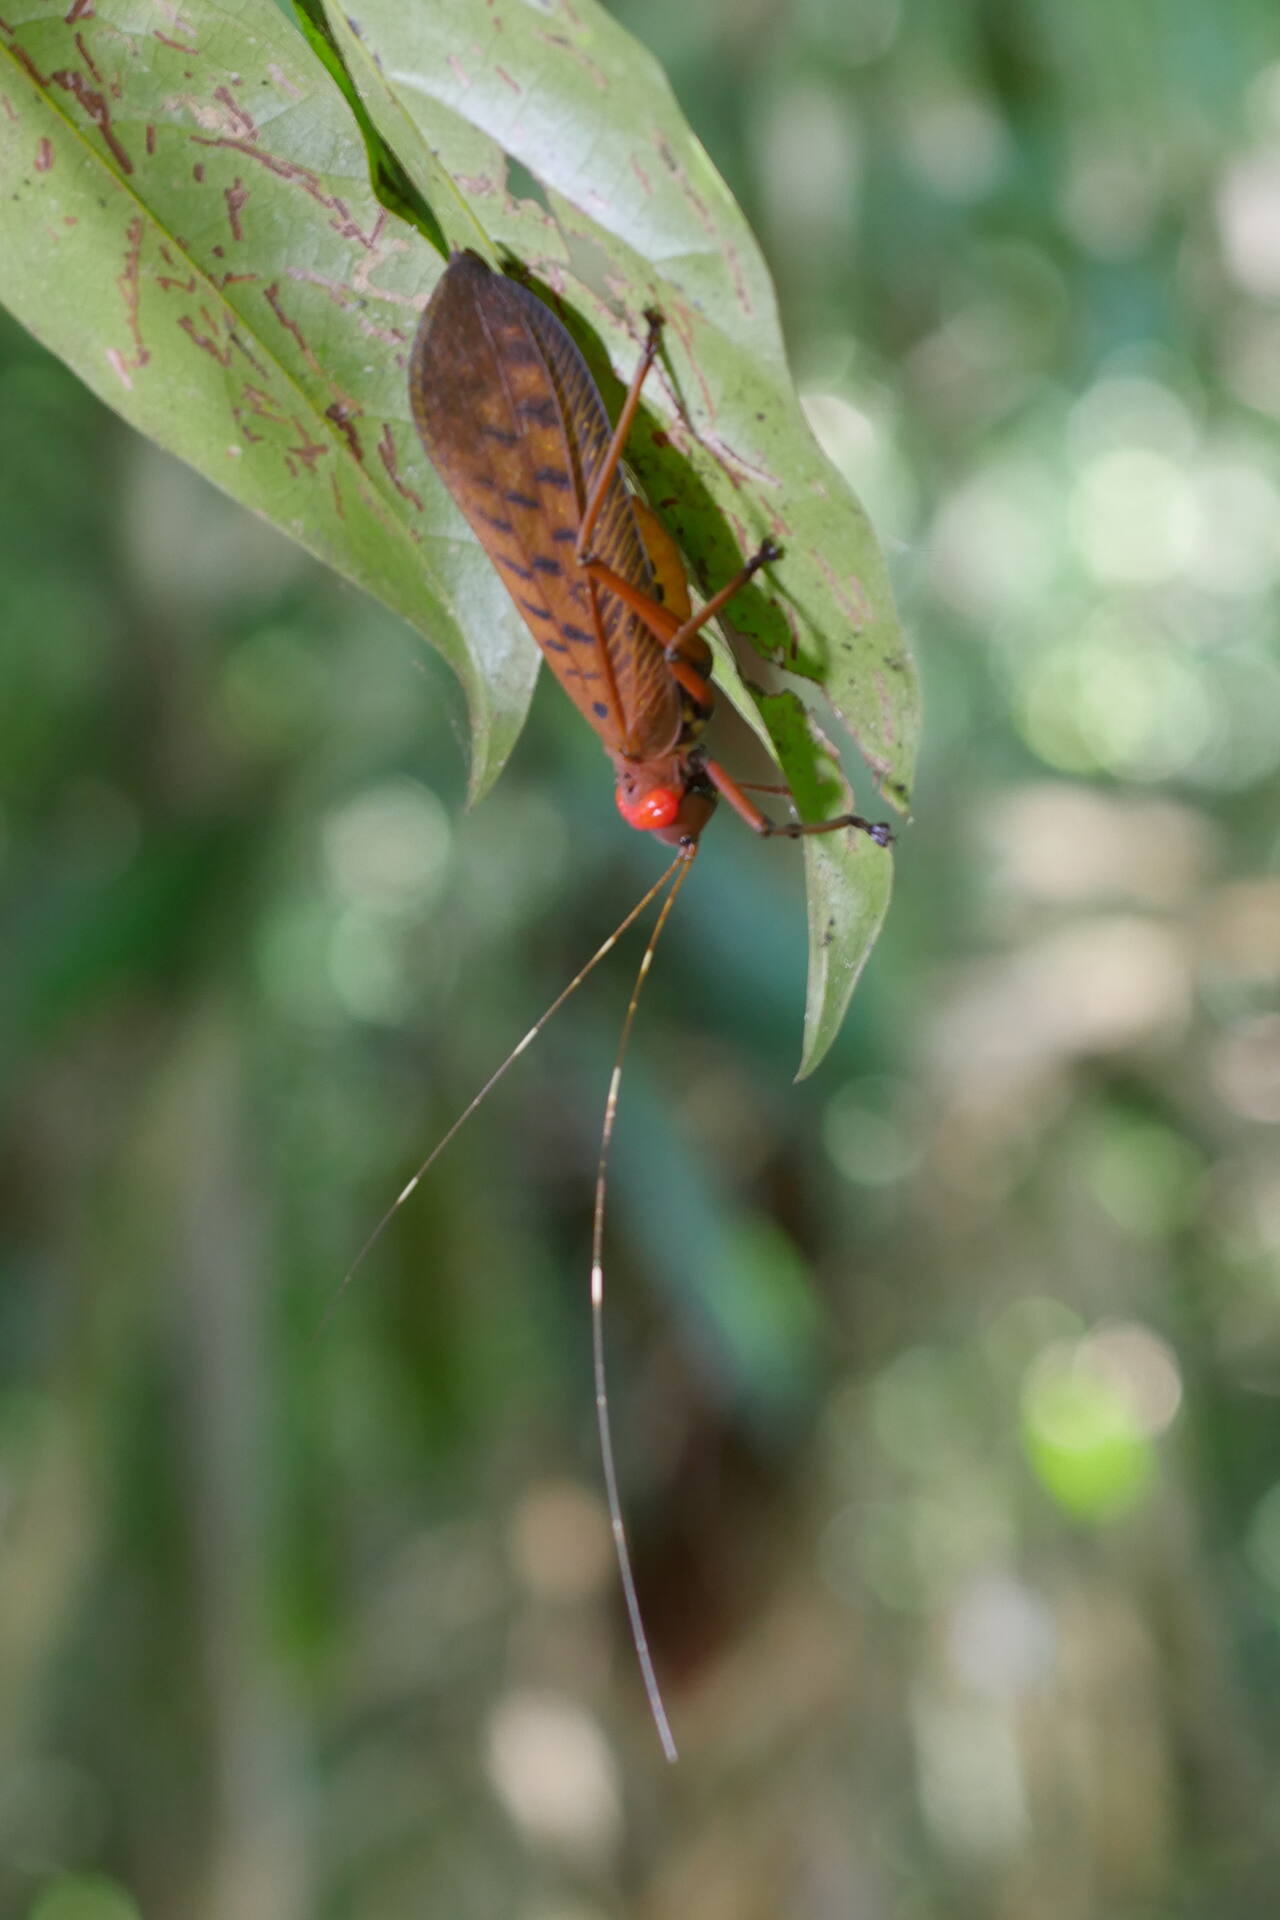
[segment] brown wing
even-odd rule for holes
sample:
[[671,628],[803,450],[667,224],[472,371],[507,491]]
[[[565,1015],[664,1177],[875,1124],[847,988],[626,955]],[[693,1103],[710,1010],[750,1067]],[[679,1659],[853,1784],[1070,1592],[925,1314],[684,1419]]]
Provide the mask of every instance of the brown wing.
[[[547,661],[579,710],[611,749],[646,759],[672,748],[680,732],[680,695],[656,641],[633,612],[603,590],[593,589],[574,561],[574,546],[587,495],[612,436],[608,416],[585,362],[566,330],[538,297],[491,270],[473,253],[454,255],[424,312],[410,360],[410,399],[422,446],[501,574]],[[625,482],[615,473],[591,545],[596,558],[649,594],[654,580]]]

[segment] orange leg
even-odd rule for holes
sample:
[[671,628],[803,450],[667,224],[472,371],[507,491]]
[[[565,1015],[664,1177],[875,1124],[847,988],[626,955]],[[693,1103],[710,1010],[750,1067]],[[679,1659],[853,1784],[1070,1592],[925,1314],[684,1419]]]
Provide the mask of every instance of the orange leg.
[[689,639],[688,622],[683,628],[677,617],[642,589],[635,586],[602,562],[589,560],[584,563],[584,570],[592,581],[627,605],[662,644],[672,675],[701,708],[709,710],[714,703],[714,696],[708,676],[689,661],[671,652],[677,641]]
[[[781,557],[781,549],[767,537],[741,570],[683,624],[667,608],[603,563],[591,558],[589,544],[610,484],[618,468],[638,407],[643,383],[658,354],[663,323],[660,313],[649,311],[646,342],[581,518],[574,558],[595,585],[615,595],[636,614],[664,648],[664,657],[676,681],[708,713],[715,702],[710,676],[689,658],[689,644],[761,568]],[[738,783],[713,760],[702,762],[708,779],[754,832],[763,837],[782,836],[792,839],[849,828],[861,829],[879,846],[888,846],[894,837],[888,823],[873,823],[853,813],[820,823],[773,822],[748,797],[745,788],[759,783]],[[788,794],[788,787],[760,786],[757,790]]]
[[796,821],[777,823],[768,818],[748,797],[742,786],[714,761],[708,759],[702,762],[704,771],[721,796],[731,805],[752,831],[763,837],[782,836],[794,839],[809,835],[826,833],[845,828],[855,828],[864,832],[879,846],[889,846],[894,837],[888,823],[873,823],[855,814],[846,814],[827,821],[808,823]]
[[598,520],[606,494],[620,462],[638,407],[642,385],[657,356],[663,323],[661,315],[651,310],[646,314],[648,332],[641,358],[634,374],[610,442],[586,503],[578,533],[575,556],[578,565],[586,565],[590,550],[590,537]]
[[[709,711],[715,698],[709,677],[686,659],[682,651],[704,625],[759,568],[777,555],[777,549],[767,540],[750,562],[696,614],[683,624],[666,608],[602,563],[587,560],[584,568],[593,581],[625,602],[664,645],[665,658],[674,677],[703,709]],[[889,846],[895,837],[887,823],[873,823],[856,814],[841,815],[829,821],[813,823],[771,821],[747,796],[746,789],[715,762],[706,759],[703,769],[718,791],[753,831],[763,837],[784,836],[792,839],[853,827],[866,833],[879,846]],[[760,787],[761,791],[790,793],[787,787]]]
[[665,658],[675,678],[700,705],[709,709],[713,702],[708,675],[688,658],[689,644],[761,567],[780,557],[780,549],[768,539],[737,574],[682,624],[668,609],[601,562],[590,560],[584,562],[585,571],[600,585],[627,604],[663,644]]

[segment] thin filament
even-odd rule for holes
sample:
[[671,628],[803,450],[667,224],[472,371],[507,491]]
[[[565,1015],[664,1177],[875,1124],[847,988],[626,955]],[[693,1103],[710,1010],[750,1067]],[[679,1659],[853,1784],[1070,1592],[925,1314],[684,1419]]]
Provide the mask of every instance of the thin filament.
[[[324,1312],[314,1337],[318,1339],[323,1334],[348,1286],[396,1214],[418,1188],[434,1164],[482,1102],[553,1017],[663,889],[686,857],[683,849],[499,1065],[417,1169],[374,1226],[345,1273]],[[667,906],[657,924],[660,928]],[[673,893],[684,877],[681,873]]]
[[605,1358],[603,1316],[603,1242],[608,1163],[617,1110],[623,1063],[642,989],[665,924],[693,862],[697,846],[691,845],[676,858],[684,865],[664,901],[638,970],[621,1032],[606,1103],[596,1181],[593,1221],[591,1291],[593,1364],[598,1427],[609,1515],[617,1562],[634,1645],[651,1714],[667,1761],[676,1762],[678,1754],[652,1661],[636,1589],[623,1517],[612,1440]]

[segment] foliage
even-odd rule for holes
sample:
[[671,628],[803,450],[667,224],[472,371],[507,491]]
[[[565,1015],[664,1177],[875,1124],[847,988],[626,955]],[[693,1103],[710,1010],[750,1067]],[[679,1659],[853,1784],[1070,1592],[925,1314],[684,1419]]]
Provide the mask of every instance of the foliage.
[[[12,80],[8,141],[14,187],[0,216],[1,292],[13,311],[120,413],[411,620],[458,672],[470,705],[473,794],[495,778],[523,722],[537,664],[527,633],[419,447],[407,416],[405,362],[417,312],[442,264],[411,221],[441,250],[469,245],[532,276],[575,314],[603,382],[616,387],[609,358],[631,370],[649,306],[669,315],[658,411],[634,451],[651,496],[671,503],[674,528],[704,581],[720,582],[767,532],[786,549],[768,590],[753,587],[735,615],[773,669],[812,701],[821,690],[862,747],[880,784],[904,807],[915,754],[917,694],[875,538],[848,486],[817,447],[786,370],[769,276],[745,222],[684,122],[655,63],[607,18],[584,6],[550,32],[539,9],[490,3],[477,46],[471,0],[448,5],[305,11],[315,56],[268,0],[191,0],[172,34],[122,0],[89,9],[38,6],[9,20],[1,43]],[[825,1053],[887,906],[890,864],[846,834],[807,855],[812,956],[804,1068]],[[837,812],[852,799],[835,755],[806,708],[771,742],[795,791],[829,790]],[[732,690],[750,716],[770,710],[737,675]]]
[[526,1055],[387,1236],[320,1342],[313,1332],[347,1260],[394,1189],[644,884],[648,851],[601,806],[598,748],[550,688],[488,799],[464,814],[456,681],[400,625],[132,433],[15,325],[0,325],[5,1191],[0,1397],[5,1579],[0,1611],[0,1911],[28,1916],[624,1915],[885,1913],[901,1920],[1255,1920],[1274,1900],[1280,1501],[1276,1443],[1280,938],[1278,568],[1280,32],[1271,0],[1143,8],[617,2],[618,21],[648,41],[768,252],[807,415],[885,533],[930,698],[914,825],[900,847],[894,908],[825,1068],[790,1087],[803,968],[794,849],[710,834],[647,985],[623,1089],[605,1264],[618,1448],[652,1637],[684,1757],[666,1769],[639,1700],[601,1517],[586,1306],[591,1181],[604,1093],[637,948],[622,950]]

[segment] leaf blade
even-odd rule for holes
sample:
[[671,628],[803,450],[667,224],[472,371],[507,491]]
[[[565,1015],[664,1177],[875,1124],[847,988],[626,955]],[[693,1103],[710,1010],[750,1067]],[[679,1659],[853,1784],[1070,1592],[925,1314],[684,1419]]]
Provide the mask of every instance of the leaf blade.
[[183,39],[149,30],[122,0],[104,0],[74,22],[34,6],[7,12],[0,42],[9,106],[0,135],[7,188],[0,211],[0,298],[114,410],[409,620],[447,657],[463,684],[472,723],[472,793],[482,792],[497,775],[522,725],[538,663],[518,620],[478,563],[465,528],[417,450],[409,423],[401,368],[424,292],[441,263],[411,230],[392,222],[371,194],[347,109],[296,33],[262,0],[227,9],[199,0],[183,7]]

